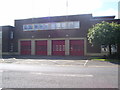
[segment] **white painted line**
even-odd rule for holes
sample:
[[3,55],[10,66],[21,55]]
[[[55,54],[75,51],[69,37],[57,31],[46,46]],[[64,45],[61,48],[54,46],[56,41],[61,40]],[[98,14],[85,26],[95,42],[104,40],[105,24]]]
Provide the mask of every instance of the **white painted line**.
[[99,68],[104,67],[118,67],[118,65],[110,66],[97,66],[94,65],[90,66],[87,67],[99,67],[97,68],[101,67]]
[[3,57],[1,60],[4,61]]
[[86,60],[86,63],[85,61],[84,65],[85,67],[88,62],[88,60]]
[[15,60],[17,58],[12,58]]
[[42,75],[53,76],[58,76],[71,77],[92,77],[94,76],[90,74],[84,75],[86,74],[57,74],[53,73],[49,74],[43,73],[31,73],[34,74]]
[[3,71],[4,70],[0,70],[1,74]]

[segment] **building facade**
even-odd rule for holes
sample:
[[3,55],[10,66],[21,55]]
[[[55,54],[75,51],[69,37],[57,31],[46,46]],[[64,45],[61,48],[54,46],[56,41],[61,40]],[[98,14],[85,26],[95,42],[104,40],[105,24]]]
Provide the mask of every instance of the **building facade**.
[[[114,16],[100,17],[93,17],[92,14],[85,14],[81,15],[77,15],[61,16],[49,17],[37,18],[23,19],[19,20],[15,20],[15,27],[12,27],[12,30],[9,30],[10,34],[10,41],[9,39],[10,44],[8,45],[9,50],[6,52],[11,52],[12,54],[25,55],[53,55],[62,56],[69,55],[76,56],[101,55],[106,54],[101,52],[101,46],[95,45],[93,46],[88,42],[87,37],[88,29],[93,26],[93,25],[102,21],[115,22],[120,23],[120,20],[116,20]],[[8,46],[3,46],[6,47]]]

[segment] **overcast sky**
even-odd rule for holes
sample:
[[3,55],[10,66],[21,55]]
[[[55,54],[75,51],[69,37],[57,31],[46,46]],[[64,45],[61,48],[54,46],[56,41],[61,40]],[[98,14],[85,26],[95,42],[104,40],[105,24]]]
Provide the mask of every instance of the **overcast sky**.
[[0,0],[0,12],[1,10],[0,17],[0,26],[5,25],[14,25],[14,20],[17,19],[35,18],[39,17],[54,16],[66,15],[66,14],[70,15],[79,14],[93,14],[93,16],[106,16],[115,15],[117,19],[118,17],[118,1],[120,1],[120,0]]

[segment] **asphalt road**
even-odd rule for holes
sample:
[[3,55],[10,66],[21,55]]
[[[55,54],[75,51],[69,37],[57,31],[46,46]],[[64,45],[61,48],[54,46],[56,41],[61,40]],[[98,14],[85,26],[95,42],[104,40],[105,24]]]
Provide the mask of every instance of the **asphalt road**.
[[[0,66],[0,76],[2,76],[0,84],[2,83],[2,88],[118,88],[118,66],[116,65],[104,62],[100,62],[99,64],[93,63],[86,60],[85,59],[84,64],[82,60],[81,63],[82,64],[73,64],[75,65],[68,64],[66,65],[65,63],[57,65],[52,64],[48,65],[34,64],[28,64],[8,63],[1,63]],[[66,62],[68,63],[67,60]]]

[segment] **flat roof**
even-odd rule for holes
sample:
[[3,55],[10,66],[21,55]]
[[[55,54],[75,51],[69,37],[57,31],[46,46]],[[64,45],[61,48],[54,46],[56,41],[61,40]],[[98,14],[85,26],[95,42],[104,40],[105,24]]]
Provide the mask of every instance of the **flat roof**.
[[100,19],[105,18],[110,18],[114,19],[116,17],[114,16],[96,16],[92,17],[95,19],[99,19],[102,18]]
[[36,17],[23,19],[17,19],[14,21],[21,20],[26,20],[33,19],[37,19],[50,18],[55,18],[60,17],[64,17],[68,16],[68,17],[81,16],[91,16],[92,18],[92,14],[77,14],[75,15],[66,15],[56,16],[52,16],[40,17]]

